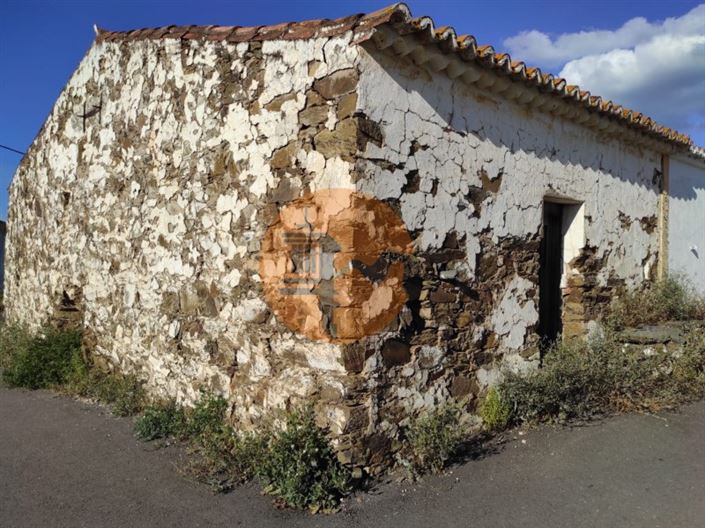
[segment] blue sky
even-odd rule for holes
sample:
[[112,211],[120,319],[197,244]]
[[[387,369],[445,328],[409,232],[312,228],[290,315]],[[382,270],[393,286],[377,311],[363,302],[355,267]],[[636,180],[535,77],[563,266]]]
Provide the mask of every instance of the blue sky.
[[[570,81],[643,112],[690,135],[699,145],[705,145],[705,4],[687,0],[537,1],[407,1],[414,15],[431,15],[438,25],[453,25],[459,33],[471,33],[481,42],[511,53],[515,58],[565,76]],[[66,1],[1,0],[0,15],[0,143],[24,151],[36,135],[60,91],[94,39],[93,24],[113,30],[188,24],[258,25],[314,18],[330,18],[375,10],[392,2],[388,1],[304,1],[254,0],[242,1],[208,0],[118,0]],[[21,157],[0,148],[0,218],[6,218],[7,188]]]

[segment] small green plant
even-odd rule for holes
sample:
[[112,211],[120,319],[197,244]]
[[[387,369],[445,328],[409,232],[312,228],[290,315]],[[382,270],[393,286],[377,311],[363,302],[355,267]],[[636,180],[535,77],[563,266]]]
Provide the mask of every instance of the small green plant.
[[145,401],[145,394],[141,382],[134,375],[110,374],[103,373],[96,369],[85,359],[81,349],[81,333],[77,330],[62,330],[47,328],[35,334],[20,326],[3,325],[0,329],[0,368],[2,368],[2,379],[10,386],[33,389],[54,388],[72,395],[96,399],[111,405],[114,414],[121,416],[133,415],[141,410]]
[[615,378],[620,372],[621,354],[612,354],[619,348],[611,341],[597,339],[589,342],[577,339],[556,343],[546,354],[543,367],[535,372],[522,375],[507,373],[503,382],[499,385],[498,390],[514,410],[514,417],[520,421],[531,421],[555,418],[561,420],[580,417],[585,417],[598,411],[606,405],[615,386]]
[[216,492],[224,492],[233,489],[236,485],[248,481],[254,477],[257,467],[256,463],[262,452],[258,445],[262,438],[258,435],[240,435],[230,426],[225,424],[219,429],[211,431],[191,440],[191,458],[186,468],[190,474],[198,480],[207,484]]
[[98,378],[95,389],[95,395],[99,400],[111,405],[112,412],[117,416],[131,416],[140,413],[145,406],[146,396],[142,382],[135,375],[109,374]]
[[193,478],[208,485],[216,492],[228,491],[238,484],[252,478],[253,465],[244,440],[237,436],[234,430],[227,422],[227,401],[220,396],[203,392],[193,409],[169,411],[177,418],[173,434],[189,442],[191,455],[182,469]]
[[3,325],[0,325],[0,370],[5,370],[11,367],[15,360],[18,356],[26,354],[32,340],[33,336],[26,327],[19,325]]
[[494,388],[490,388],[480,409],[480,414],[487,429],[494,431],[500,431],[506,429],[510,422],[512,410],[510,405],[497,389],[493,387]]
[[93,367],[79,356],[73,360],[70,372],[62,388],[65,393],[75,396],[92,399],[110,405],[113,413],[117,416],[132,416],[143,410],[146,400],[146,394],[142,383],[136,376],[117,373],[105,373]]
[[226,491],[238,484],[257,477],[267,493],[275,496],[282,504],[298,508],[308,508],[316,511],[336,509],[340,499],[349,489],[350,474],[338,461],[322,429],[316,426],[312,409],[307,407],[286,413],[281,428],[268,423],[255,433],[238,433],[226,422],[227,402],[222,397],[204,393],[193,409],[183,412],[172,403],[152,407],[136,422],[136,434],[141,438],[149,440],[183,432],[183,438],[189,440],[191,456],[185,468],[186,472],[200,481],[208,484],[216,491]]
[[687,401],[705,397],[705,325],[692,324],[687,331],[682,353],[673,358],[672,371],[668,377],[669,388],[675,395],[674,400]]
[[143,415],[138,418],[135,424],[135,433],[137,437],[145,441],[173,437],[180,437],[185,434],[186,426],[186,415],[182,407],[176,404],[175,400],[171,400],[164,402],[158,402],[150,405],[145,408]]
[[72,356],[67,376],[61,388],[63,392],[76,396],[87,397],[92,388],[94,381],[95,371],[89,367],[89,363],[85,359],[82,353],[77,353]]
[[190,436],[197,437],[219,431],[222,427],[225,419],[228,405],[226,400],[221,396],[203,392],[201,395],[194,408],[190,411],[187,426],[187,431]]
[[3,380],[10,386],[34,389],[47,388],[61,385],[67,381],[71,375],[75,364],[80,358],[81,333],[77,331],[61,331],[49,328],[45,329],[31,338],[21,330],[16,328],[3,330],[8,338],[14,335],[20,339],[15,343],[6,343],[7,339],[3,339],[3,345],[7,347],[3,352]]
[[350,489],[350,474],[339,462],[322,429],[315,424],[314,414],[311,407],[304,407],[287,413],[283,427],[277,428],[270,428],[258,436],[251,437],[245,446],[256,465],[255,472],[263,485],[265,492],[275,496],[286,505],[298,508],[307,508],[314,511],[323,510],[334,510],[339,506],[340,500]]
[[460,425],[460,419],[462,415],[462,408],[456,403],[445,403],[421,415],[411,422],[407,432],[408,446],[410,452],[409,461],[414,472],[419,475],[428,472],[440,472],[459,447],[465,436],[465,432]]

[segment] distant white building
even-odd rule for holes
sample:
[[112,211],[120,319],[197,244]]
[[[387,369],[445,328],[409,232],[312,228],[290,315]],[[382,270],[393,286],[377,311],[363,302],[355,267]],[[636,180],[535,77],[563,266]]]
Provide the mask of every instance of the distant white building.
[[705,153],[702,149],[694,148],[689,152],[675,155],[670,158],[669,175],[668,242],[668,265],[670,273],[681,274],[686,277],[698,292],[705,295]]

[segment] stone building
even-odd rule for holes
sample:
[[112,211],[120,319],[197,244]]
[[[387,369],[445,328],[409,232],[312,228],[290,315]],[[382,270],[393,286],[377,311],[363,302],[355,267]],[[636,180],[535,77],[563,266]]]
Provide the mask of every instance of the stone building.
[[[470,411],[503,370],[535,368],[542,338],[585,334],[618,290],[637,286],[666,269],[668,190],[664,173],[671,155],[686,155],[692,147],[688,137],[475,42],[425,18],[412,18],[406,5],[399,4],[368,15],[261,27],[170,27],[123,32],[98,31],[96,40],[67,84],[16,173],[10,191],[6,286],[8,317],[36,326],[78,318],[96,362],[141,376],[152,394],[191,404],[202,389],[223,393],[232,404],[232,420],[247,429],[273,409],[309,401],[329,428],[343,460],[373,473],[386,463],[410,417],[451,398],[466,402]],[[310,227],[287,236],[290,243],[321,258],[285,258],[284,271],[306,271],[306,279],[267,295],[281,263],[273,252],[280,246],[272,227],[289,225],[282,212],[293,202],[291,225]],[[341,192],[352,213],[330,213],[327,232],[314,240],[308,210],[325,210]],[[352,294],[342,301],[338,290],[347,278]],[[328,275],[305,291],[313,271]],[[290,303],[280,297],[302,289],[306,292]]]

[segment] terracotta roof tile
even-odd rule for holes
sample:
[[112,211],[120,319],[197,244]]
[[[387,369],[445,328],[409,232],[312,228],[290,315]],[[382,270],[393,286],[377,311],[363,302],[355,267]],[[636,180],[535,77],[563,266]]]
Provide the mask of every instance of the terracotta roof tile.
[[376,29],[384,25],[392,28],[400,35],[415,35],[423,45],[435,46],[442,52],[456,55],[463,61],[476,63],[485,68],[503,73],[518,81],[539,87],[542,92],[549,93],[583,106],[593,112],[667,141],[691,147],[692,141],[688,136],[657,124],[650,118],[589,93],[574,85],[568,85],[566,80],[513,60],[507,53],[496,53],[493,47],[488,45],[478,46],[475,38],[470,35],[458,35],[452,26],[436,27],[432,19],[426,16],[413,18],[409,9],[404,3],[398,3],[369,14],[359,14],[332,20],[317,20],[253,27],[221,26],[176,26],[121,32],[112,32],[100,29],[95,40],[109,42],[164,38],[220,40],[231,42],[259,41],[280,39],[291,40],[337,36],[352,30],[354,43],[360,43],[370,39]]
[[333,20],[327,20],[320,28],[316,35],[319,37],[325,37],[338,35],[346,33],[346,32],[354,29],[358,24],[363,15],[358,14]]
[[204,39],[208,33],[209,28],[207,27],[191,26],[189,29],[181,38],[188,40],[193,40]]
[[281,39],[288,29],[291,24],[289,23],[282,23],[273,25],[266,26],[262,26],[259,30],[256,35],[255,40],[274,40]]
[[303,22],[291,24],[288,29],[281,37],[283,40],[300,40],[314,38],[319,30],[323,28],[324,24],[328,21],[324,20],[312,20]]
[[168,35],[170,30],[172,26],[167,26],[169,27],[157,28],[155,29],[152,34],[152,38],[159,39],[163,38],[167,35]]
[[[162,38],[176,38],[180,39],[190,30],[191,26],[170,26],[167,34]],[[130,40],[129,34],[125,35],[125,40]]]
[[237,43],[242,42],[246,42],[252,40],[258,32],[260,28],[258,27],[238,27],[226,37],[226,41]]
[[238,27],[236,26],[215,26],[207,32],[205,38],[208,40],[227,40],[228,36]]

